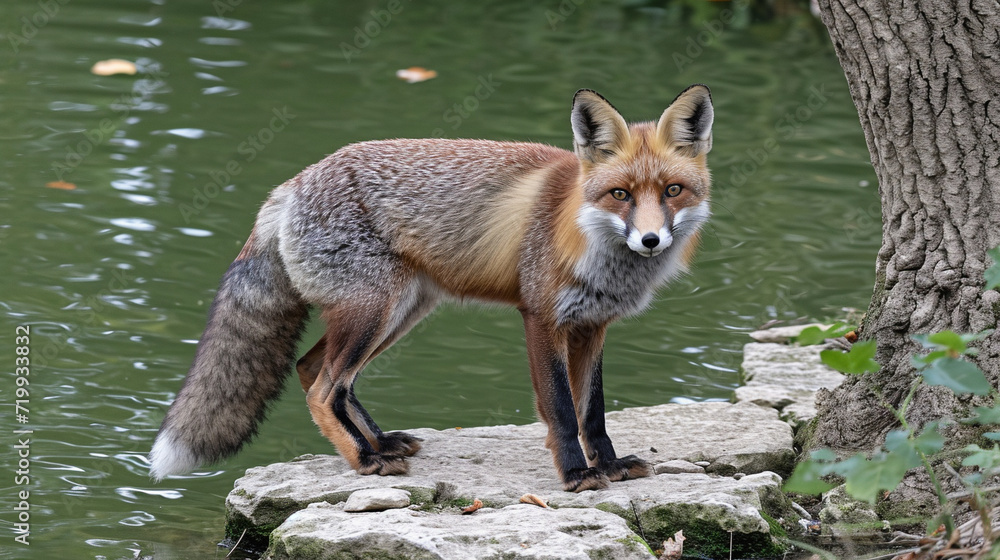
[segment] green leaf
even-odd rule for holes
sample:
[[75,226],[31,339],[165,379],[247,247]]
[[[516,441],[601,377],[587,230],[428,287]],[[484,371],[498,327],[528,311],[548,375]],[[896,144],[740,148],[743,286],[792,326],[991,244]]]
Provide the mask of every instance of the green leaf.
[[984,272],[984,277],[986,282],[984,290],[989,290],[997,288],[1000,284],[1000,247],[996,247],[986,253],[992,258],[994,264]]
[[830,367],[841,372],[851,374],[863,374],[878,371],[880,366],[873,358],[876,352],[876,343],[873,339],[854,344],[849,352],[843,352],[836,350],[825,350],[820,353],[821,361]]
[[973,410],[974,416],[963,420],[964,423],[981,425],[1000,424],[1000,404],[993,407],[974,407]]
[[833,484],[823,481],[821,477],[825,476],[828,472],[829,465],[811,460],[807,460],[797,464],[792,474],[786,481],[783,486],[783,490],[787,492],[794,492],[804,494],[821,494],[833,488]]
[[906,430],[893,430],[886,434],[884,448],[890,452],[896,452],[907,449],[907,448],[912,450],[912,445],[909,441],[910,437],[910,432]]
[[913,464],[915,455],[896,453],[878,454],[871,459],[867,460],[860,454],[841,462],[842,469],[838,469],[846,478],[845,490],[856,499],[874,503],[880,491],[895,489],[899,484],[908,470],[920,464],[919,457],[916,457],[916,465]]
[[939,350],[928,354],[925,356],[911,356],[911,363],[916,369],[920,370],[937,360],[949,356],[948,350]]
[[990,449],[984,449],[975,444],[972,444],[964,448],[964,451],[971,453],[961,461],[963,466],[976,466],[985,472],[992,470],[1000,461],[1000,447],[996,444]]
[[810,452],[810,456],[812,460],[822,462],[832,462],[836,460],[836,456],[835,452],[829,449],[825,448],[820,448]]
[[994,332],[990,329],[977,333],[959,334],[949,330],[927,335],[912,335],[913,339],[919,342],[926,348],[935,350],[925,356],[913,356],[910,362],[918,369],[923,369],[927,365],[943,357],[958,357],[959,355],[974,356],[978,354],[978,350],[967,345],[982,339]]
[[824,330],[817,326],[812,326],[802,330],[795,340],[799,345],[806,346],[818,344],[825,340]]
[[933,348],[941,350],[951,350],[956,353],[961,354],[966,350],[966,342],[962,336],[950,330],[947,330],[927,335],[914,335],[913,338],[928,348]]
[[939,426],[937,422],[930,422],[924,428],[923,432],[913,440],[915,449],[925,455],[931,455],[937,452],[944,448],[945,439],[939,430]]
[[806,346],[818,344],[829,338],[838,338],[843,336],[854,329],[852,326],[841,322],[837,322],[824,330],[817,326],[812,326],[805,329],[794,339],[799,345]]
[[993,390],[983,373],[976,365],[964,360],[949,357],[945,357],[937,360],[921,372],[925,382],[931,385],[945,386],[960,394],[971,393],[977,395],[988,395]]
[[966,344],[980,340],[984,339],[993,333],[995,329],[987,329],[977,333],[969,333],[960,335]]
[[983,434],[985,438],[996,441],[1000,441],[1000,432],[987,432]]
[[[888,451],[872,457],[872,462],[889,458],[894,461],[898,461],[902,464],[905,464],[907,469],[916,467],[922,464],[921,458],[918,453],[917,438],[913,438],[909,432],[904,430],[894,430],[887,434],[884,447]],[[921,443],[928,447],[933,447],[933,441]]]

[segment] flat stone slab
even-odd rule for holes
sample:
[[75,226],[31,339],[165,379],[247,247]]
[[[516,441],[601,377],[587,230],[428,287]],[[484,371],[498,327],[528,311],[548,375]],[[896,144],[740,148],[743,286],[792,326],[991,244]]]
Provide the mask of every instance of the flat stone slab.
[[318,503],[294,514],[272,534],[271,548],[266,558],[277,560],[302,560],[324,558],[384,558],[390,551],[393,558],[448,560],[466,560],[472,558],[587,560],[594,558],[650,560],[655,558],[644,543],[619,516],[599,510],[575,508],[553,509],[521,504],[497,509],[482,509],[471,515],[451,514],[435,514],[410,510],[396,510],[375,514],[346,513],[337,505]]
[[669,474],[692,473],[700,474],[705,473],[705,468],[690,462],[678,459],[675,459],[654,465],[654,472],[657,474]]
[[404,508],[410,505],[410,493],[405,490],[391,488],[376,488],[356,491],[351,494],[344,506],[344,511],[353,512],[382,511],[392,509]]
[[[359,476],[338,456],[305,456],[290,462],[249,469],[227,498],[227,534],[236,538],[247,528],[251,539],[261,540],[293,514],[312,503],[340,504],[358,489],[397,488],[410,492],[410,503],[426,509],[470,504],[476,498],[492,509],[518,504],[521,496],[531,492],[556,508],[595,508],[611,512],[632,523],[640,523],[649,542],[664,540],[677,530],[697,524],[704,542],[713,538],[728,542],[728,531],[736,531],[736,544],[754,552],[773,543],[762,510],[773,518],[781,517],[787,501],[780,491],[781,478],[772,471],[788,474],[794,458],[791,427],[779,419],[776,411],[749,403],[714,403],[670,404],[607,413],[607,429],[620,455],[635,454],[656,465],[674,459],[709,462],[706,474],[662,474],[647,478],[616,482],[602,490],[570,493],[562,491],[549,451],[544,448],[545,428],[540,424],[441,430],[417,429],[406,432],[423,439],[423,449],[410,459],[410,474],[403,476]],[[698,550],[699,539],[689,535],[685,550]],[[748,475],[736,481],[730,475],[740,472]]]
[[779,343],[784,344],[799,336],[803,330],[812,327],[817,327],[824,330],[829,329],[831,325],[815,323],[808,324],[778,327],[750,332],[749,336],[757,342],[764,343]]
[[772,343],[751,343],[744,346],[743,370],[747,384],[735,390],[737,402],[748,402],[781,410],[784,416],[794,423],[804,423],[816,416],[815,395],[820,388],[833,389],[842,383],[846,376],[822,364],[819,355],[822,345],[801,346]]

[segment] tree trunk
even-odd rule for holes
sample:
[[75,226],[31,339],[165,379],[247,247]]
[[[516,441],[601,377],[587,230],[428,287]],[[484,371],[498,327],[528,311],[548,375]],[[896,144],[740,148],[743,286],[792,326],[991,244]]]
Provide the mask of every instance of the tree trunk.
[[[899,406],[917,375],[909,357],[920,349],[910,335],[950,329],[961,333],[996,328],[1000,312],[1000,292],[984,290],[983,271],[992,264],[985,251],[1000,244],[1000,6],[996,0],[945,2],[938,0],[820,0],[820,9],[848,81],[879,182],[882,203],[883,243],[876,260],[876,282],[870,306],[860,331],[861,338],[877,340],[880,372],[847,381],[841,388],[821,396],[819,419],[812,443],[818,447],[867,451],[879,447],[887,431],[899,425],[885,405]],[[917,427],[930,420],[964,416],[961,400],[945,389],[922,386],[908,409],[908,422]],[[1000,332],[980,342],[977,363],[995,386],[1000,378]]]

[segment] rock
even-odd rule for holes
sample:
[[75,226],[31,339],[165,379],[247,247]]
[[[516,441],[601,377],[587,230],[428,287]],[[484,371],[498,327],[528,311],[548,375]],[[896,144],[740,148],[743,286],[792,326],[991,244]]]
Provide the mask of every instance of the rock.
[[673,460],[654,465],[654,474],[661,474],[695,473],[700,474],[705,472],[704,467],[684,460]]
[[821,363],[819,356],[821,346],[809,346],[803,347],[769,343],[751,343],[744,346],[743,368],[746,384],[736,389],[736,402],[748,402],[781,410],[786,418],[797,425],[807,422],[816,416],[815,393],[821,388],[831,389],[841,385],[845,376]]
[[880,533],[883,528],[883,523],[879,518],[872,504],[854,499],[847,493],[844,484],[830,490],[823,495],[819,519],[822,523],[824,528],[828,528],[833,535],[838,537],[852,535],[857,536]]
[[749,336],[757,342],[764,343],[776,343],[783,344],[798,336],[804,329],[816,326],[824,330],[830,328],[831,325],[827,325],[819,323],[813,323],[809,324],[780,327],[775,327],[770,329],[760,330],[749,333]]
[[[490,509],[517,504],[524,493],[537,494],[554,508],[595,508],[608,511],[634,523],[638,515],[648,542],[661,542],[683,528],[687,537],[684,550],[696,552],[714,542],[729,542],[729,530],[735,530],[734,546],[743,556],[776,550],[765,515],[776,518],[786,515],[787,501],[780,491],[780,478],[772,472],[789,473],[794,455],[790,426],[779,419],[776,411],[747,403],[708,402],[685,405],[672,404],[607,413],[607,428],[620,455],[635,454],[657,465],[671,460],[710,461],[708,471],[727,478],[702,474],[667,474],[612,483],[609,488],[576,494],[562,491],[549,451],[544,448],[546,429],[540,424],[443,430],[419,429],[406,431],[424,440],[422,450],[410,459],[410,474],[405,476],[362,476],[351,470],[343,459],[333,456],[305,456],[294,461],[249,469],[227,498],[227,534],[235,538],[248,528],[248,538],[266,544],[268,535],[293,513],[319,501],[338,505],[359,489],[396,488],[410,492],[410,502],[425,510],[454,511],[478,498]],[[738,481],[727,477],[738,471],[749,475]]]
[[344,506],[344,512],[364,512],[403,508],[410,505],[410,492],[405,490],[389,488],[359,490],[352,493],[347,500]]
[[534,559],[581,559],[602,558],[651,560],[655,558],[641,538],[631,531],[624,520],[613,514],[585,508],[545,509],[530,505],[511,505],[498,510],[483,509],[471,515],[431,513],[408,510],[392,510],[376,514],[349,514],[330,504],[318,503],[294,514],[273,533],[271,548],[265,558],[305,560],[324,558],[391,558],[458,560],[475,558]]

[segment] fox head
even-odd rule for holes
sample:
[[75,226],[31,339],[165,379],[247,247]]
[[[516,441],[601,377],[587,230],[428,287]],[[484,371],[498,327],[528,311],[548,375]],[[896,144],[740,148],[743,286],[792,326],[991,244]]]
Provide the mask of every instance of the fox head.
[[589,236],[596,235],[607,241],[627,245],[628,249],[645,257],[655,257],[673,245],[675,241],[693,236],[709,214],[710,175],[706,165],[706,156],[712,145],[713,109],[709,87],[700,84],[688,87],[668,107],[657,122],[636,123],[630,126],[610,103],[594,90],[582,89],[575,94],[571,116],[575,151],[581,163],[583,196],[578,222]]

